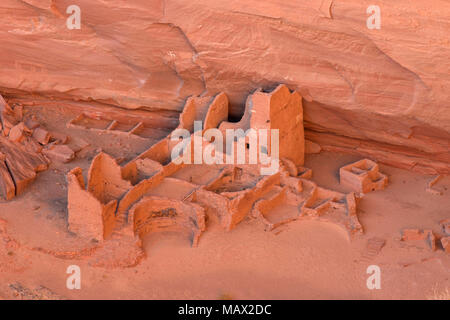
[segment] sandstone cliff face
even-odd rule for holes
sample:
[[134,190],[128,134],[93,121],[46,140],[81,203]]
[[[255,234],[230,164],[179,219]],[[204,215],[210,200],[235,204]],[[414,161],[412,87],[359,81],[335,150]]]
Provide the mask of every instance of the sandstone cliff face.
[[[0,7],[0,91],[7,97],[26,97],[31,93],[62,100],[92,101],[114,105],[129,109],[168,110],[180,111],[189,95],[213,95],[224,90],[229,96],[232,116],[242,116],[246,96],[259,86],[269,90],[280,82],[303,94],[306,137],[327,149],[367,154],[393,164],[430,173],[437,172],[450,173],[450,104],[448,100],[450,89],[450,4],[447,0],[386,1],[344,0],[296,0],[285,2],[277,0],[230,0],[226,1],[204,0],[192,1],[176,0],[2,0]],[[66,26],[66,7],[76,3],[81,9],[82,30],[69,30]],[[366,25],[368,5],[377,4],[381,9],[381,29],[369,30]]]

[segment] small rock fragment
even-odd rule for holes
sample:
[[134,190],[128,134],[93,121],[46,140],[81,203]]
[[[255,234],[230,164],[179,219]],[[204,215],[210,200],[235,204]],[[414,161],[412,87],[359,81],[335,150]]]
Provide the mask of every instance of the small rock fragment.
[[30,129],[33,130],[40,126],[40,123],[34,119],[29,119],[25,121],[25,125]]
[[49,148],[43,149],[43,153],[51,159],[55,161],[64,162],[62,163],[67,163],[74,159],[75,157],[75,153],[72,149],[65,145],[51,145],[53,146],[49,146]]
[[322,0],[322,1],[321,5],[319,9],[321,13],[322,16],[333,20],[332,11],[333,0]]
[[445,219],[440,222],[440,224],[445,234],[450,235],[450,219]]
[[54,142],[56,144],[65,144],[68,142],[69,138],[67,135],[55,132],[51,132],[53,133],[50,133],[50,141]]
[[66,300],[66,298],[57,294],[51,290],[43,286],[39,286],[33,289],[23,286],[20,282],[9,284],[9,287],[12,292],[13,296],[19,299],[24,300]]
[[20,122],[20,123],[12,127],[10,131],[9,132],[9,136],[8,136],[10,141],[18,142],[22,142],[25,139],[24,130],[25,127],[23,122]]

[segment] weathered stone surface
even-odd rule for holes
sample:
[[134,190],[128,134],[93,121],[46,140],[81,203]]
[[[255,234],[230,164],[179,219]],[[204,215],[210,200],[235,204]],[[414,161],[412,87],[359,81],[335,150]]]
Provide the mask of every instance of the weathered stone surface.
[[441,239],[441,243],[443,248],[446,253],[450,253],[450,237],[444,237],[442,238]]
[[203,187],[204,190],[215,193],[224,199],[215,204],[210,202],[214,200],[215,196],[209,196],[199,189],[199,193],[196,196],[197,201],[208,207],[214,208],[218,206],[222,207],[219,214],[222,226],[229,231],[244,219],[251,210],[255,202],[270,191],[273,186],[279,183],[280,179],[280,172],[269,176],[262,177],[253,175],[250,171],[237,167],[225,168],[218,177]]
[[99,240],[103,240],[102,206],[100,202],[95,197],[85,190],[85,184],[81,168],[75,168],[69,172],[67,176],[68,184],[68,218],[69,230],[83,237],[91,238]]
[[450,235],[450,219],[446,219],[442,221],[441,220],[440,224],[445,234]]
[[292,217],[284,217],[284,219],[278,219],[275,221],[267,219],[266,215],[276,207],[284,202],[287,202],[287,187],[282,188],[276,193],[267,199],[263,199],[256,202],[253,208],[253,213],[252,211],[253,216],[262,220],[268,230],[272,230],[277,227],[281,225],[289,222],[295,220],[298,216],[300,212],[292,210]]
[[58,132],[51,132],[50,134],[49,132],[50,137],[50,141],[56,144],[66,144],[69,140],[69,136]]
[[64,162],[62,163],[67,163],[74,159],[75,157],[75,152],[70,148],[66,145],[59,145],[56,144],[52,145],[47,148],[43,149],[43,153],[51,159],[55,161]]
[[14,126],[10,129],[8,137],[9,139],[10,140],[14,142],[21,142],[25,139],[24,130],[24,123],[22,122]]
[[340,184],[348,186],[357,192],[363,193],[367,193],[371,191],[380,190],[384,189],[388,182],[388,179],[386,175],[380,173],[378,165],[375,162],[368,159],[364,159],[340,168]]
[[14,182],[11,177],[6,165],[5,160],[5,155],[4,155],[0,153],[0,197],[6,200],[11,200],[15,195],[15,187]]
[[201,233],[205,230],[206,226],[205,218],[206,217],[204,208],[194,203],[185,203],[181,201],[167,198],[153,197],[145,197],[130,209],[129,220],[133,228],[135,234],[141,237],[150,232],[159,232],[174,231],[187,233],[190,239],[192,246],[197,246]]
[[131,183],[122,178],[121,169],[112,157],[104,153],[100,153],[93,159],[88,175],[88,183],[87,190],[91,193],[104,204],[107,204],[110,200],[119,199],[131,188]]
[[[196,245],[200,235],[206,228],[206,210],[217,216],[222,226],[229,232],[251,213],[265,224],[268,231],[296,219],[316,219],[337,224],[342,227],[351,235],[364,232],[357,215],[357,198],[355,193],[344,194],[318,187],[313,181],[303,179],[312,175],[312,171],[293,162],[303,162],[304,148],[298,153],[288,151],[299,142],[303,142],[303,126],[301,100],[298,93],[293,93],[282,84],[270,93],[259,91],[250,98],[252,108],[247,110],[249,115],[244,115],[238,125],[225,121],[228,105],[226,94],[219,94],[212,101],[193,96],[187,100],[184,111],[180,115],[180,123],[177,129],[185,129],[192,139],[193,121],[204,121],[206,128],[218,127],[248,129],[282,129],[284,133],[283,151],[294,156],[294,160],[284,157],[280,159],[279,169],[267,176],[261,175],[262,164],[197,164],[169,161],[173,143],[168,136],[141,153],[121,168],[111,156],[101,152],[93,159],[88,175],[88,186],[86,191],[80,168],[72,170],[69,174],[69,228],[81,236],[108,240],[94,265],[115,266],[119,260],[127,265],[137,263],[141,256],[142,240],[147,233],[154,232],[174,231],[188,234],[192,245]],[[248,159],[249,149],[243,148]],[[108,126],[116,126],[113,120]]]
[[35,118],[35,117],[30,118],[32,119],[28,119],[25,121],[25,125],[31,130],[33,130],[39,127],[40,125],[40,124]]
[[269,93],[259,92],[254,93],[251,97],[252,101],[252,113],[250,123],[251,128],[256,130],[265,129],[271,130],[275,129],[279,131],[279,157],[289,159],[296,165],[303,165],[304,161],[305,144],[304,139],[303,115],[302,98],[298,92],[291,93],[288,87],[284,85],[279,85],[276,89]]
[[[379,143],[392,148],[394,155],[404,150],[417,152],[421,166],[412,166],[417,170],[423,170],[423,159],[433,159],[424,166],[444,173],[446,168],[434,163],[449,163],[450,117],[447,94],[450,90],[448,17],[450,6],[447,0],[419,1],[400,0],[395,2],[380,0],[382,26],[379,31],[366,28],[367,8],[372,2],[355,0],[343,1],[303,0],[281,3],[277,0],[222,1],[150,0],[112,1],[82,0],[77,2],[82,11],[82,30],[69,30],[66,26],[66,1],[4,0],[0,6],[2,20],[0,24],[1,56],[0,88],[10,96],[25,96],[31,92],[68,100],[95,100],[133,109],[141,107],[148,109],[161,108],[180,111],[187,96],[206,93],[212,96],[223,91],[229,95],[231,115],[238,118],[243,112],[245,99],[249,92],[261,86],[269,89],[278,83],[285,83],[304,97],[306,137],[313,140],[313,134],[327,132],[331,135],[321,137],[327,145],[336,146],[333,136]],[[25,37],[33,40],[22,46]],[[369,145],[369,151],[377,149],[375,145]],[[79,56],[90,57],[81,62]]]
[[67,176],[68,184],[68,216],[69,230],[81,237],[101,241],[112,233],[115,223],[114,214],[117,207],[117,200],[112,200],[106,204],[102,204],[93,194],[86,190],[81,168],[75,168],[69,172]]
[[71,149],[75,152],[78,152],[90,146],[90,143],[89,143],[83,139],[78,137],[71,137],[70,141],[70,145]]
[[3,136],[8,136],[11,129],[15,124],[16,122],[14,118],[14,114],[13,110],[0,94],[0,121],[1,127],[0,129],[2,130]]
[[12,142],[0,136],[0,150],[6,157],[5,161],[13,179],[16,187],[16,195],[21,194],[26,189],[27,185],[35,179],[36,173],[47,169],[48,164],[44,157],[41,155],[26,149],[25,147],[17,143]]
[[267,230],[271,230],[289,222],[300,219],[313,219],[321,221],[333,223],[341,227],[347,232],[350,237],[363,233],[363,228],[359,221],[357,213],[357,203],[358,199],[353,192],[348,194],[344,194],[319,187],[314,182],[297,177],[286,175],[288,172],[286,168],[282,167],[281,177],[279,185],[272,186],[271,190],[264,195],[254,205],[252,211],[253,216],[261,220]]
[[429,247],[432,251],[436,251],[436,238],[432,230],[407,229],[402,230],[402,235],[401,240],[404,241],[421,241]]
[[131,184],[127,181],[122,179],[120,166],[115,161],[112,157],[104,153],[99,153],[92,161],[88,174],[88,185],[86,190],[81,168],[75,168],[68,173],[68,200],[69,222],[69,230],[84,238],[91,238],[99,240],[109,239],[113,234],[118,223],[118,219],[115,214],[120,198],[131,188]]
[[377,255],[379,255],[382,249],[385,245],[386,243],[385,239],[377,237],[374,237],[369,239],[368,238],[365,249],[362,255],[362,259],[361,260],[365,262],[369,262],[373,260]]
[[305,140],[305,153],[310,154],[314,154],[319,153],[321,152],[321,148],[320,145],[309,140]]
[[205,117],[203,126],[204,130],[218,127],[222,121],[228,120],[229,106],[228,96],[224,93],[219,93],[214,99],[208,109],[208,111]]

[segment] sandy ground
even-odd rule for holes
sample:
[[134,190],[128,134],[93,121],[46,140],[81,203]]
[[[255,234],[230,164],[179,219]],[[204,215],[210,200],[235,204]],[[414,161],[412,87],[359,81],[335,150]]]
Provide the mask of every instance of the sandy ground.
[[[225,232],[214,215],[208,216],[207,229],[201,237],[198,248],[191,248],[188,239],[181,234],[150,234],[143,240],[147,256],[137,267],[121,269],[106,269],[89,266],[85,260],[71,260],[59,258],[42,251],[77,250],[89,245],[67,232],[67,191],[65,175],[72,167],[80,166],[86,171],[92,158],[99,148],[115,157],[131,158],[151,145],[154,141],[128,140],[124,141],[109,135],[93,135],[76,129],[66,130],[64,124],[71,115],[66,114],[60,119],[43,124],[48,128],[83,137],[92,145],[69,164],[52,164],[49,170],[39,174],[37,179],[24,194],[8,202],[0,200],[0,228],[0,289],[0,298],[11,299],[32,297],[37,298],[42,292],[41,286],[46,287],[44,296],[48,298],[89,299],[427,299],[436,298],[450,286],[450,255],[444,253],[439,245],[435,253],[420,244],[399,241],[401,230],[405,228],[431,229],[441,236],[439,221],[450,217],[450,179],[446,176],[436,187],[443,191],[442,196],[425,192],[426,185],[433,177],[381,165],[380,170],[389,176],[389,186],[384,190],[366,194],[360,202],[358,214],[365,231],[364,235],[349,239],[346,231],[337,225],[315,221],[295,221],[267,233],[260,221],[249,217],[230,232]],[[339,185],[338,171],[341,166],[360,159],[354,156],[323,152],[315,155],[308,155],[305,166],[313,169],[313,180],[323,187],[343,192],[351,191]],[[67,268],[70,264],[81,267],[81,290],[66,289]],[[381,269],[381,290],[369,290],[365,284],[369,275],[365,272],[369,265],[378,265]],[[378,254],[367,249],[367,241],[375,237],[385,240],[385,245]],[[39,114],[45,123],[45,115],[42,110]]]

